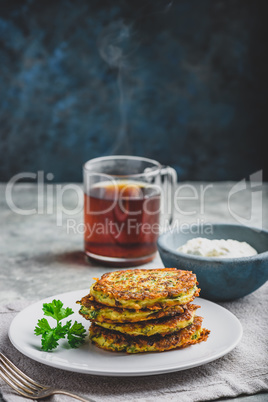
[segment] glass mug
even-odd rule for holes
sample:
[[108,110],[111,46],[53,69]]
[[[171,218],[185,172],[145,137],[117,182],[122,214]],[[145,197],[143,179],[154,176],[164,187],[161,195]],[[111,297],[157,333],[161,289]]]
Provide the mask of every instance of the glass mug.
[[165,167],[156,161],[141,157],[117,155],[97,158],[87,161],[83,167],[84,181],[84,221],[85,227],[84,240],[85,252],[88,257],[108,265],[118,267],[125,267],[139,265],[149,262],[155,257],[157,250],[157,241],[161,223],[160,214],[163,218],[165,208],[166,218],[170,224],[173,218],[172,204],[172,196],[169,211],[166,211],[168,195],[172,195],[177,179],[176,171],[170,167]]

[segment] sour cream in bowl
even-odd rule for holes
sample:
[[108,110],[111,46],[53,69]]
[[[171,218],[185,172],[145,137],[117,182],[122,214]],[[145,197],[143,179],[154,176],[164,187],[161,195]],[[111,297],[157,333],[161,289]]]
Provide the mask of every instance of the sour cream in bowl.
[[206,238],[198,237],[188,240],[185,245],[178,247],[177,251],[187,254],[200,256],[205,257],[237,258],[246,257],[252,256],[257,254],[257,251],[250,245],[246,242],[241,242],[236,240],[228,239],[227,240],[221,239],[220,240],[214,239],[213,240]]

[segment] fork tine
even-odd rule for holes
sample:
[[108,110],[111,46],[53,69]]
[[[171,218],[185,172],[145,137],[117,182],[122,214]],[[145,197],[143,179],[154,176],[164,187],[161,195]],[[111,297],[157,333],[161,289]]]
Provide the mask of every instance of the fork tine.
[[[14,381],[14,379],[11,380],[9,375],[3,370],[2,366],[0,366],[0,377],[11,387],[17,392],[22,395],[26,397],[32,397],[34,393],[29,389],[24,389]],[[25,392],[22,391],[26,390],[25,391]]]
[[16,385],[17,386],[24,390],[28,390],[35,391],[35,392],[39,390],[39,388],[35,387],[29,383],[15,372],[13,369],[6,364],[0,356],[0,369],[3,374],[7,377],[8,377],[10,381],[13,381]]
[[64,394],[80,400],[84,402],[91,401],[93,402],[93,400],[85,399],[77,395],[63,390],[51,388],[51,387],[41,385],[26,375],[20,370],[5,356],[0,352],[0,377],[11,387],[17,392],[25,397],[33,399],[38,399],[47,397],[56,393],[60,394]]
[[2,364],[4,364],[6,369],[10,371],[13,376],[14,376],[25,385],[34,390],[38,389],[42,389],[46,388],[46,387],[39,383],[38,383],[31,378],[29,377],[15,366],[7,357],[0,352],[0,362],[2,359]]

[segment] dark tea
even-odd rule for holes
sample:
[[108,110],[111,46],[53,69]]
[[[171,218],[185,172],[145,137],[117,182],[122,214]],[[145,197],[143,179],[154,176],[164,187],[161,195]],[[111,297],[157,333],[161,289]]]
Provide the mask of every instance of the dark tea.
[[122,259],[128,259],[127,267],[131,259],[147,262],[153,259],[157,250],[157,240],[159,232],[160,202],[160,191],[158,187],[141,182],[119,180],[112,182],[100,182],[92,186],[89,190],[88,194],[85,194],[84,205],[85,241],[85,250],[88,256],[104,261],[106,256],[108,262],[111,258],[118,263],[119,266],[124,266]]

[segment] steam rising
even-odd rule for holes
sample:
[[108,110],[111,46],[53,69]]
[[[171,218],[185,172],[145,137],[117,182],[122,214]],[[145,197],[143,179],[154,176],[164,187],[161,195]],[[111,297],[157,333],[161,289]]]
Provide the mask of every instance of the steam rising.
[[[112,149],[108,150],[106,154],[116,154],[120,149],[131,154],[130,141],[127,141],[127,114],[129,105],[131,84],[127,85],[126,81],[129,76],[130,56],[137,50],[137,43],[133,44],[133,33],[131,27],[141,19],[145,20],[155,14],[163,14],[168,13],[173,3],[173,1],[164,4],[160,1],[146,4],[142,7],[131,25],[127,25],[121,20],[113,21],[105,28],[103,30],[98,40],[98,46],[100,54],[104,61],[112,68],[117,69],[117,83],[119,94],[119,101],[120,125],[117,137],[113,146]],[[151,7],[154,6],[154,12],[150,11],[147,15],[146,11],[148,6]]]
[[115,154],[120,149],[127,136],[127,117],[128,101],[129,101],[124,83],[124,76],[128,67],[128,62],[127,62],[129,55],[130,28],[122,21],[115,21],[110,24],[103,30],[98,42],[100,55],[109,66],[117,69],[117,83],[119,94],[119,99],[120,127],[118,131],[118,135],[112,148],[106,153]]

